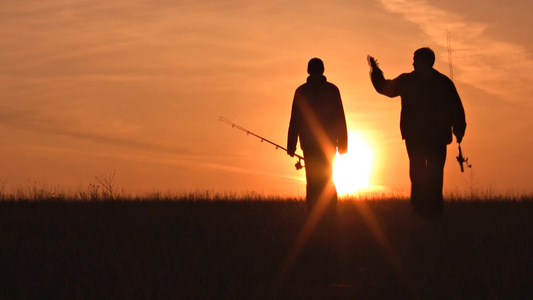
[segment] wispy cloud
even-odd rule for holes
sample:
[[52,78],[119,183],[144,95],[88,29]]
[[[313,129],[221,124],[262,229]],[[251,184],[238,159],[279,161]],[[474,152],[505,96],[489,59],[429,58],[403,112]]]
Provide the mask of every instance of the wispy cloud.
[[[171,154],[183,156],[192,155],[185,147],[175,147],[167,145],[150,143],[141,140],[134,136],[123,136],[125,132],[120,132],[113,134],[109,132],[100,132],[84,130],[81,128],[76,128],[75,124],[68,120],[60,120],[50,118],[40,112],[27,110],[16,109],[0,105],[0,126],[11,129],[21,130],[39,135],[51,135],[68,137],[75,140],[81,140],[86,141],[92,144],[105,145],[112,147],[119,147],[123,149],[154,152],[161,154]],[[114,129],[110,124],[109,130]],[[120,128],[115,123],[115,127]]]
[[432,42],[443,47],[448,46],[445,34],[446,29],[451,31],[454,75],[456,79],[493,94],[500,95],[503,99],[513,102],[523,104],[529,103],[529,98],[533,91],[533,86],[529,83],[533,82],[533,60],[524,46],[504,41],[493,39],[484,33],[488,25],[480,22],[469,20],[460,14],[444,10],[435,6],[424,0],[413,1],[401,0],[380,0],[386,11],[402,15],[406,20],[415,24],[424,32]]
[[252,169],[248,169],[240,167],[226,165],[222,164],[214,163],[202,163],[198,165],[205,168],[215,169],[227,172],[238,173],[253,175],[257,175],[275,178],[281,178],[300,182],[305,181],[305,177],[299,176],[286,175],[278,173],[274,173],[264,172]]

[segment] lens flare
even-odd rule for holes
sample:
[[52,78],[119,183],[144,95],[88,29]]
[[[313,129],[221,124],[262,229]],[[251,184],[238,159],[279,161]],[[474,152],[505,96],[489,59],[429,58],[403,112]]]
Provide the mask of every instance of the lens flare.
[[372,149],[365,140],[355,133],[351,132],[350,131],[348,141],[348,151],[346,154],[342,155],[337,154],[333,166],[333,178],[339,195],[344,195],[353,194],[363,189],[370,187],[370,178],[374,159]]

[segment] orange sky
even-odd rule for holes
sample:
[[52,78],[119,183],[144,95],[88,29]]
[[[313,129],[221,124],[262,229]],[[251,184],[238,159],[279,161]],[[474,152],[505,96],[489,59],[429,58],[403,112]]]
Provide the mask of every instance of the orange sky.
[[306,80],[306,62],[313,57],[323,58],[327,78],[339,87],[344,103],[349,129],[365,139],[373,150],[374,157],[371,184],[392,191],[407,192],[409,188],[406,152],[399,131],[400,101],[376,94],[370,82],[366,57],[369,53],[378,59],[386,77],[391,78],[412,70],[412,52],[419,47],[430,46],[437,54],[436,69],[449,75],[446,30],[451,32],[454,80],[465,107],[468,126],[462,148],[474,167],[461,175],[456,159],[456,144],[450,145],[445,174],[445,193],[476,190],[503,193],[532,192],[533,162],[530,153],[533,146],[533,83],[532,1],[515,1],[512,6],[500,1],[423,1],[379,0],[359,4],[352,1],[134,1],[66,0],[36,1],[2,1],[0,10],[0,183],[7,189],[36,185],[73,190],[85,189],[96,175],[116,172],[116,187],[131,192],[212,190],[216,192],[253,191],[260,193],[304,195],[303,171],[294,170],[294,159],[218,121],[221,115],[280,144],[285,145],[291,104],[295,88]]

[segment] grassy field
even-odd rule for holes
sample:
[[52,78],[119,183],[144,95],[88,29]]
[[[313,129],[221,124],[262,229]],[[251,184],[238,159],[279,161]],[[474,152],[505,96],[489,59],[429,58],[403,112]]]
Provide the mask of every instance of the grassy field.
[[427,299],[521,299],[533,296],[533,199],[506,201],[445,201],[445,215],[435,220],[425,220],[411,216],[409,202],[399,199],[341,201],[338,208],[339,216],[335,228],[311,238],[300,252],[293,249],[306,220],[305,202],[293,199],[283,200],[262,199],[214,200],[190,199],[151,199],[100,201],[74,201],[43,199],[38,201],[10,200],[0,201],[0,299]]

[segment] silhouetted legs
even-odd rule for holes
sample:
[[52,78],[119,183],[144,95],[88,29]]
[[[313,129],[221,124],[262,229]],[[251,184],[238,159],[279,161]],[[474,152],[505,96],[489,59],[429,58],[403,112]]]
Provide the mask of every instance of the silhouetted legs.
[[414,210],[418,213],[425,216],[433,216],[443,214],[443,175],[447,149],[445,144],[435,144],[424,142],[410,141],[406,140],[406,146],[410,162],[410,168],[409,172],[411,181],[411,203]]
[[335,215],[337,202],[337,192],[332,179],[332,159],[321,153],[304,153],[307,185],[306,190],[306,201],[308,213],[311,213],[314,208],[318,205],[324,209],[324,217],[331,217]]
[[337,250],[339,242],[336,208],[337,204],[337,192],[332,177],[332,165],[333,155],[329,156],[321,153],[314,153],[304,152],[307,185],[306,192],[306,200],[308,216],[304,227],[308,237],[306,248],[302,254],[302,259],[305,266],[310,268],[305,275],[312,281],[326,282],[332,280],[336,271],[338,255]]

